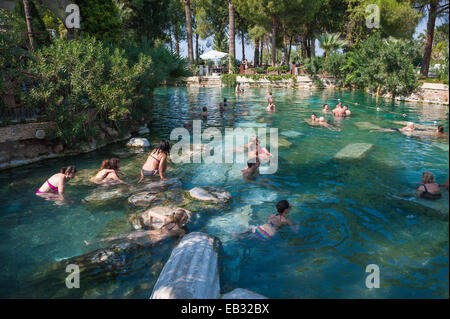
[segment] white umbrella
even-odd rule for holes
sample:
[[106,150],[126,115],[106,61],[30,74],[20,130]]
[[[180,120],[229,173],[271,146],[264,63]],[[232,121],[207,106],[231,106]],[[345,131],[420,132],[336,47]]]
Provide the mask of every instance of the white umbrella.
[[212,50],[208,52],[201,55],[200,58],[206,60],[215,60],[220,59],[228,55],[228,53],[221,52],[214,50]]

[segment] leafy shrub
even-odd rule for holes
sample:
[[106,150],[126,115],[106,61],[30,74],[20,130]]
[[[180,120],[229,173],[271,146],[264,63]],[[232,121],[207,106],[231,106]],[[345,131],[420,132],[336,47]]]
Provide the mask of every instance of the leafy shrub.
[[269,72],[278,71],[282,73],[285,73],[290,71],[290,67],[287,65],[282,65],[284,66],[276,67],[268,67],[267,70]]
[[323,71],[324,71],[328,74],[333,76],[336,80],[336,85],[341,86],[345,85],[344,84],[345,78],[345,74],[346,74],[342,69],[342,68],[345,63],[345,56],[344,54],[336,53],[331,53],[328,58],[328,59],[323,65]]
[[236,86],[236,82],[237,76],[236,74],[222,74],[221,77],[221,82],[226,86],[230,87],[234,87]]
[[345,72],[345,84],[354,86],[358,88],[367,88],[370,90],[381,94],[390,92],[394,96],[401,95],[406,96],[416,91],[420,87],[419,77],[416,73],[413,62],[417,51],[411,41],[399,40],[394,39],[382,40],[379,34],[375,34],[361,43],[359,47],[348,53],[345,64],[342,66],[341,71]]
[[262,74],[266,72],[267,71],[263,68],[265,67],[257,67],[256,69],[255,67],[255,72],[259,74]]
[[36,52],[36,57],[30,62],[29,71],[39,76],[39,84],[24,97],[29,105],[41,107],[44,111],[49,120],[56,122],[56,128],[51,134],[53,138],[65,144],[70,148],[76,148],[83,141],[87,141],[98,132],[98,123],[106,122],[120,130],[120,121],[125,118],[136,121],[136,101],[144,96],[143,84],[152,67],[152,59],[148,56],[140,54],[136,63],[129,63],[122,48],[110,49],[94,38],[86,38],[82,41],[75,41],[55,40],[53,44]]

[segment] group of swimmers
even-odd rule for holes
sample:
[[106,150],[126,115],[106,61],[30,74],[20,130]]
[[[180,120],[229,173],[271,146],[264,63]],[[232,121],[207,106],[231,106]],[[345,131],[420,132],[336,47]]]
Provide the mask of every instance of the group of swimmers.
[[[183,228],[189,218],[185,210],[176,210],[170,217],[151,212],[150,223],[155,219],[160,220],[163,224],[160,229],[134,232],[123,236],[104,238],[100,242],[124,239],[132,240],[147,236],[153,243],[168,237],[183,236],[185,232]],[[291,207],[285,199],[276,204],[277,213],[270,215],[266,224],[251,227],[245,232],[241,234],[233,234],[240,237],[251,232],[261,239],[267,240],[274,236],[277,229],[284,225],[294,226],[286,217]],[[265,147],[261,147],[257,136],[253,136],[248,143],[234,150],[236,152],[240,150],[247,151],[248,162],[242,173],[244,180],[249,181],[258,175],[261,162],[266,162],[273,156]],[[159,175],[162,181],[166,179],[164,175],[167,168],[167,158],[170,147],[168,140],[162,140],[157,148],[153,149],[150,153],[140,172],[140,177],[137,184],[141,183],[145,178]],[[36,191],[37,196],[55,195],[63,198],[65,189],[65,183],[76,176],[76,168],[71,166],[61,168],[60,172],[53,175]],[[91,182],[98,184],[128,184],[118,177],[125,174],[120,171],[120,160],[116,158],[102,160],[100,168],[96,175],[90,178]],[[416,191],[417,196],[424,199],[437,199],[441,197],[440,186],[444,186],[449,190],[449,180],[440,185],[434,181],[434,174],[425,171],[422,176],[422,185]],[[339,102],[331,113],[336,117],[345,117],[350,116],[351,112],[346,105]],[[414,123],[410,122],[404,128],[396,129],[380,129],[386,131],[413,132],[415,128]],[[322,116],[318,118],[316,114],[312,114],[311,122],[326,126],[330,126]],[[276,110],[271,92],[267,92],[268,110],[272,111]],[[226,97],[220,104],[221,111],[225,111],[227,106]],[[444,128],[440,125],[437,129],[436,134],[444,134]],[[330,110],[327,104],[323,104],[323,113],[327,114]],[[207,108],[203,107],[202,116],[208,116]]]

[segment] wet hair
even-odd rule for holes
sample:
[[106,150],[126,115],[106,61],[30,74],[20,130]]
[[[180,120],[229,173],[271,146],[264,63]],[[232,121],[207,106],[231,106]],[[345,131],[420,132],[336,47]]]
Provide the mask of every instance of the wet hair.
[[227,100],[228,99],[224,98],[224,102],[227,102]]
[[254,166],[255,166],[258,161],[258,158],[251,158],[247,163],[248,167],[250,168]]
[[119,168],[120,160],[116,158],[111,158],[109,162],[110,164],[110,168],[114,170],[118,170]]
[[347,104],[343,106],[345,107],[343,108],[347,107],[348,109],[348,105]]
[[174,213],[173,211],[171,218],[172,222],[176,224],[181,226],[182,221],[186,218],[186,222],[189,219],[189,215],[187,213],[184,209],[177,209]]
[[328,104],[323,104],[323,109],[326,107],[328,107]]
[[277,215],[281,214],[287,209],[291,206],[290,205],[287,200],[280,200],[276,205],[277,213],[278,211]]
[[318,116],[314,113],[311,114],[316,117]]
[[104,159],[101,164],[101,169],[109,169],[111,168],[110,161],[109,159]]
[[444,127],[441,125],[439,125],[437,129],[439,133],[444,133]]
[[433,183],[434,181],[434,177],[433,173],[429,172],[424,172],[422,175],[422,180],[424,184],[426,184]]
[[170,145],[168,141],[166,140],[161,140],[158,147],[151,153],[156,152],[156,154],[160,154],[158,153],[162,152],[166,154],[170,151]]
[[67,175],[71,175],[76,173],[76,169],[75,166],[69,166],[67,167],[63,167],[60,169],[60,173]]
[[205,105],[202,110],[204,111],[202,112],[206,112],[207,111],[207,107]]

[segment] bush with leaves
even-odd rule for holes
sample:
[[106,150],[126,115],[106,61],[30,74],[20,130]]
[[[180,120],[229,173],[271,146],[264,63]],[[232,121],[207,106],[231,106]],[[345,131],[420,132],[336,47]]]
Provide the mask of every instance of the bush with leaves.
[[338,86],[342,86],[344,85],[345,77],[346,73],[342,70],[342,68],[345,63],[346,57],[344,54],[338,53],[331,53],[328,58],[328,60],[324,62],[323,67],[323,71],[327,74],[332,76],[335,78],[337,87]]
[[50,134],[53,138],[65,144],[70,148],[77,148],[80,141],[87,141],[98,132],[98,125],[102,122],[114,126],[120,130],[120,121],[125,117],[132,120],[136,105],[134,101],[142,97],[141,84],[143,75],[147,74],[152,66],[151,58],[144,55],[139,56],[136,63],[129,64],[125,56],[125,50],[117,48],[113,49],[105,47],[101,42],[93,38],[86,38],[82,41],[55,40],[53,44],[38,51],[29,66],[29,72],[39,75],[39,84],[24,96],[28,104],[42,109],[48,118],[56,123],[56,129]]
[[361,43],[359,47],[347,53],[346,62],[340,70],[346,73],[345,80],[345,84],[353,86],[357,88],[368,88],[369,90],[378,94],[391,93],[394,97],[399,95],[406,96],[416,91],[420,87],[419,76],[415,71],[414,62],[416,60],[417,50],[411,41],[392,39],[382,39],[379,34],[375,34]]

